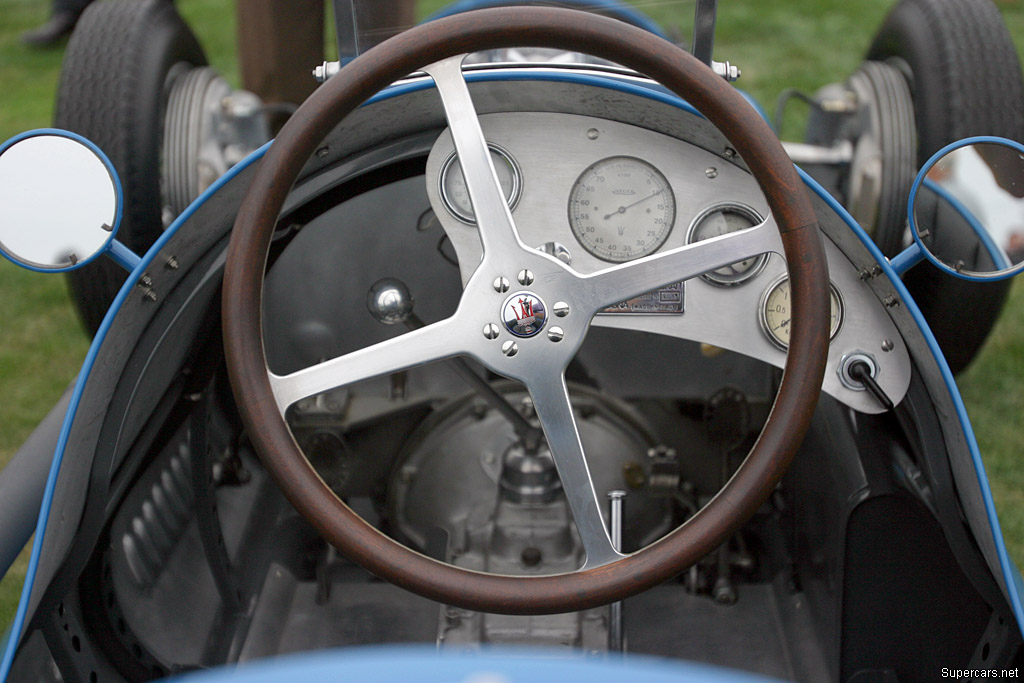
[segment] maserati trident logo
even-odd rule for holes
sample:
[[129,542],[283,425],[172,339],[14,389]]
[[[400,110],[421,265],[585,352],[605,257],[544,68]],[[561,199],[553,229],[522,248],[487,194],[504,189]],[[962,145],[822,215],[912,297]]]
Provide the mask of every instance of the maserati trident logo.
[[547,315],[545,305],[539,297],[529,292],[518,292],[508,297],[503,304],[501,313],[503,322],[507,330],[517,337],[532,337],[539,333],[544,327]]

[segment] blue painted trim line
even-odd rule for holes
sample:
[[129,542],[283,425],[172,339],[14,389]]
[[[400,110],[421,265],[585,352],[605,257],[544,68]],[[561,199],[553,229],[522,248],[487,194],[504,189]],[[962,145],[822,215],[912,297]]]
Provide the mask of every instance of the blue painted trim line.
[[[668,36],[659,25],[648,16],[630,6],[624,4],[615,0],[560,0],[560,5],[576,5],[578,9],[584,10],[591,9],[601,12],[639,27],[664,39],[668,40]],[[459,0],[439,10],[425,19],[423,23],[471,10],[507,6],[514,4],[508,0]]]
[[987,275],[969,275],[961,273],[941,262],[925,248],[919,237],[914,214],[914,203],[920,187],[931,167],[944,155],[959,148],[973,144],[986,143],[1000,144],[1012,147],[1024,155],[1024,146],[1019,142],[996,136],[975,136],[955,141],[939,150],[925,163],[915,179],[910,190],[907,205],[907,214],[913,238],[923,250],[926,258],[943,271],[961,279],[973,281],[998,281],[1011,277],[1024,271],[1024,261],[1007,270]]
[[[639,95],[683,110],[687,112],[705,118],[698,110],[663,87],[654,83],[638,82],[631,78],[614,74],[592,74],[566,73],[556,70],[547,71],[531,69],[512,71],[497,73],[474,71],[464,72],[466,83],[489,82],[540,81],[547,82],[570,83],[599,87],[627,94]],[[421,91],[434,89],[433,82],[427,78],[395,85],[367,100],[366,104],[370,104],[394,97]]]
[[8,254],[0,246],[0,254],[18,266],[32,271],[51,274],[56,273],[63,273],[80,268],[88,264],[110,249],[121,223],[123,212],[123,193],[121,181],[113,164],[105,153],[93,142],[75,133],[61,129],[49,128],[40,128],[21,133],[5,141],[0,147],[0,155],[16,143],[28,138],[48,135],[68,138],[82,144],[95,153],[104,165],[114,181],[115,189],[116,212],[111,232],[105,243],[98,251],[87,258],[65,268],[45,268],[27,264]]
[[241,172],[264,155],[271,143],[267,143],[231,169],[217,180],[184,211],[175,220],[161,235],[135,267],[115,298],[104,318],[93,340],[75,384],[69,407],[62,425],[54,457],[44,491],[43,500],[34,538],[32,551],[20,600],[0,666],[0,682],[5,681],[10,671],[17,643],[20,639],[49,519],[57,479],[72,427],[86,382],[100,349],[116,315],[139,279],[158,253],[189,218],[212,196]]

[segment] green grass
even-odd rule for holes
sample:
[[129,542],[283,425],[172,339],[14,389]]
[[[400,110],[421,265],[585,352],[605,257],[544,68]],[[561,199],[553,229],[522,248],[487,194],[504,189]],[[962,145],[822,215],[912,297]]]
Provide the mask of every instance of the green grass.
[[[789,86],[810,92],[827,83],[844,79],[858,64],[874,32],[892,0],[789,0],[772,4],[759,0],[728,0],[720,3],[715,58],[730,61],[744,70],[739,85],[752,94],[770,111],[778,93]],[[0,259],[0,427],[0,466],[7,461],[76,373],[88,345],[65,293],[63,278],[29,274]],[[1024,410],[1024,391],[1019,380],[1024,374],[1024,282],[1017,282],[1001,322],[983,352],[961,379],[962,389],[977,430],[1010,548],[1018,564],[1024,565],[1024,432],[1021,427]],[[60,50],[28,50],[19,43],[19,33],[44,21],[49,3],[44,0],[0,0],[0,141],[24,130],[49,125],[62,55]],[[210,61],[233,83],[238,83],[235,43],[235,0],[178,0],[177,5],[200,39]],[[663,0],[640,0],[636,3],[660,20],[672,34],[688,42],[693,18],[672,13]],[[12,616],[26,562],[25,555],[0,583],[0,631]],[[1020,50],[1024,44],[1024,0],[997,0]],[[784,130],[787,136],[798,135],[801,114],[796,106]],[[445,0],[428,0],[419,2],[420,17],[446,4]]]

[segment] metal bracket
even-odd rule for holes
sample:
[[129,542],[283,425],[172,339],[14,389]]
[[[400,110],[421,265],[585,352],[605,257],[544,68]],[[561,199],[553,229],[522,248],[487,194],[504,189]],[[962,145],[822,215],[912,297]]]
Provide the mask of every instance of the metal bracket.
[[717,10],[717,0],[697,0],[695,5],[694,28],[692,44],[692,55],[707,65],[712,67],[712,58]]
[[[354,58],[359,54],[357,18],[355,4],[356,0],[333,0],[333,10],[335,21],[336,36],[339,60],[343,62]],[[324,80],[331,75],[326,74]]]

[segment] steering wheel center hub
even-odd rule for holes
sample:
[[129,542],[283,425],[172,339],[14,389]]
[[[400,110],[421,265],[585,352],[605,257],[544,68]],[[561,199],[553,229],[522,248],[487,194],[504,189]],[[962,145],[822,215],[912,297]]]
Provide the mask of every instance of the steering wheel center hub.
[[547,321],[547,309],[542,299],[534,293],[527,291],[519,291],[506,298],[502,305],[501,312],[501,319],[506,329],[516,337],[527,338],[535,336],[541,332]]

